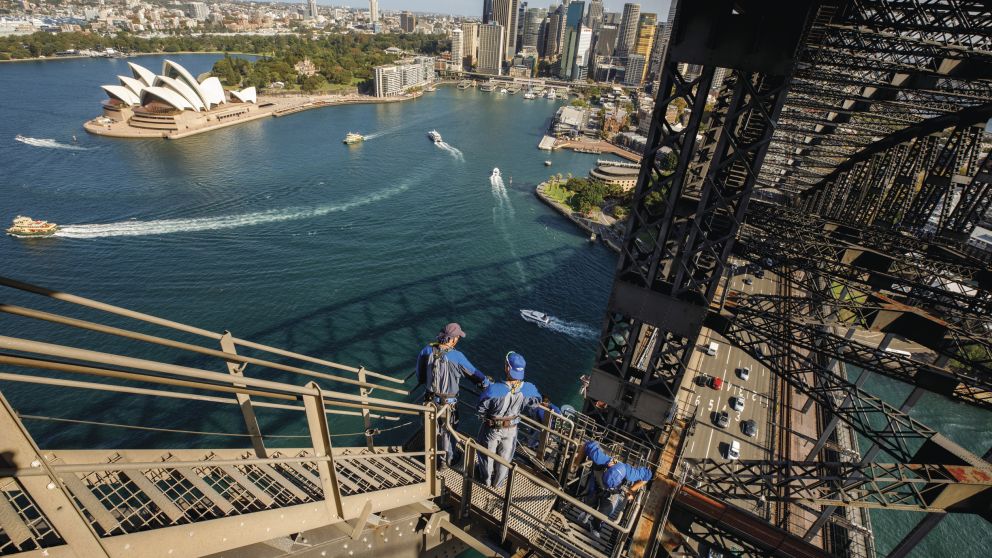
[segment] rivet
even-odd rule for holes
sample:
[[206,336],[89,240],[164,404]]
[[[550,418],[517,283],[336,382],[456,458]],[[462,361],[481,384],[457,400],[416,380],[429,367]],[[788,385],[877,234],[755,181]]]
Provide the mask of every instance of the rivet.
[[50,490],[52,490],[56,488],[56,486],[54,482],[50,482],[49,484],[48,482],[47,488]]
[[31,467],[36,467],[34,468],[40,467],[41,463],[39,462],[41,461],[35,460],[31,462]]

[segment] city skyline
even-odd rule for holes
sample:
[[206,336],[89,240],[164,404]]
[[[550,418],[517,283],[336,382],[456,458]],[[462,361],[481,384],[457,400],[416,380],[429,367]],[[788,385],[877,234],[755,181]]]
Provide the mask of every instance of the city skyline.
[[[379,11],[406,11],[481,17],[482,9],[482,0],[381,0],[377,3]],[[660,20],[662,15],[668,13],[670,0],[646,0],[638,2],[628,2],[624,0],[603,0],[607,12],[622,12],[625,3],[638,3],[641,7],[641,12],[648,12],[657,13]],[[337,0],[318,0],[319,5],[357,8],[368,7],[368,2],[351,0],[345,4]],[[556,3],[551,0],[539,0],[534,2],[528,1],[528,7],[547,8],[553,3],[561,4],[560,0]]]

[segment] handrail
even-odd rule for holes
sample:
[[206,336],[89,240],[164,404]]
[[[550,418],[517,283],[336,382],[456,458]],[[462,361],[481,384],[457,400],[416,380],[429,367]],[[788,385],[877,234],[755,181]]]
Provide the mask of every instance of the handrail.
[[[566,501],[571,505],[583,511],[609,525],[618,532],[626,534],[630,532],[631,526],[623,527],[618,523],[558,488],[551,485],[524,469],[516,467],[516,472],[525,476],[531,482],[553,493],[558,497]],[[515,467],[512,462],[507,461],[497,454],[490,451],[476,441],[454,430],[449,421],[445,420],[444,424],[449,433],[455,438],[456,442],[466,447],[471,446],[475,453],[482,453],[508,468]],[[440,412],[447,413],[447,407]]]
[[[105,353],[66,346],[5,336],[0,336],[0,349],[4,349],[64,358],[68,358],[108,365],[121,366],[185,377],[214,381],[223,385],[230,384],[240,384],[303,396],[320,395],[320,390],[284,383],[241,376],[237,377],[226,374],[191,367]],[[370,403],[411,410],[420,412],[426,410],[425,406],[389,400],[361,396],[331,391],[324,391],[323,396],[361,403],[366,400]]]
[[403,395],[408,395],[408,391],[338,376],[331,375],[260,359],[207,348],[196,345],[91,322],[13,305],[0,304],[0,312],[36,319],[116,336],[219,358],[226,361],[247,364],[255,364],[261,366],[358,386],[368,388],[376,388]]
[[[220,340],[225,335],[200,328],[86,298],[33,285],[5,277],[0,276],[0,285],[86,307],[164,327],[213,339]],[[250,341],[231,336],[231,339],[235,344],[254,349],[358,374],[362,369]],[[365,375],[396,383],[403,383],[403,380],[381,373],[365,370]]]

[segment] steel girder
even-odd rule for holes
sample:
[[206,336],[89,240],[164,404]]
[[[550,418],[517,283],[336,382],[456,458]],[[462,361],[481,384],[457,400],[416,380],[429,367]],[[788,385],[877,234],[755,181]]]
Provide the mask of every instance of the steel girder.
[[687,459],[682,463],[689,469],[690,484],[705,492],[725,499],[758,501],[762,499],[796,501],[812,505],[874,508],[926,512],[956,512],[988,514],[988,495],[992,488],[992,467],[925,464],[892,464],[810,461],[724,461]]

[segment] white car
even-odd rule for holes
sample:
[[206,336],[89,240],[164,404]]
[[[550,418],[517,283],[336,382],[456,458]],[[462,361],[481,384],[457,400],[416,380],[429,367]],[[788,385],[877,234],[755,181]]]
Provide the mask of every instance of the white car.
[[749,367],[740,367],[736,369],[739,378],[744,381],[747,381],[749,377],[750,371]]
[[733,460],[738,460],[740,457],[740,443],[736,440],[732,440],[728,446],[726,455],[728,459]]
[[732,409],[737,412],[742,412],[744,408],[744,402],[742,397],[736,396],[729,399],[729,404]]

